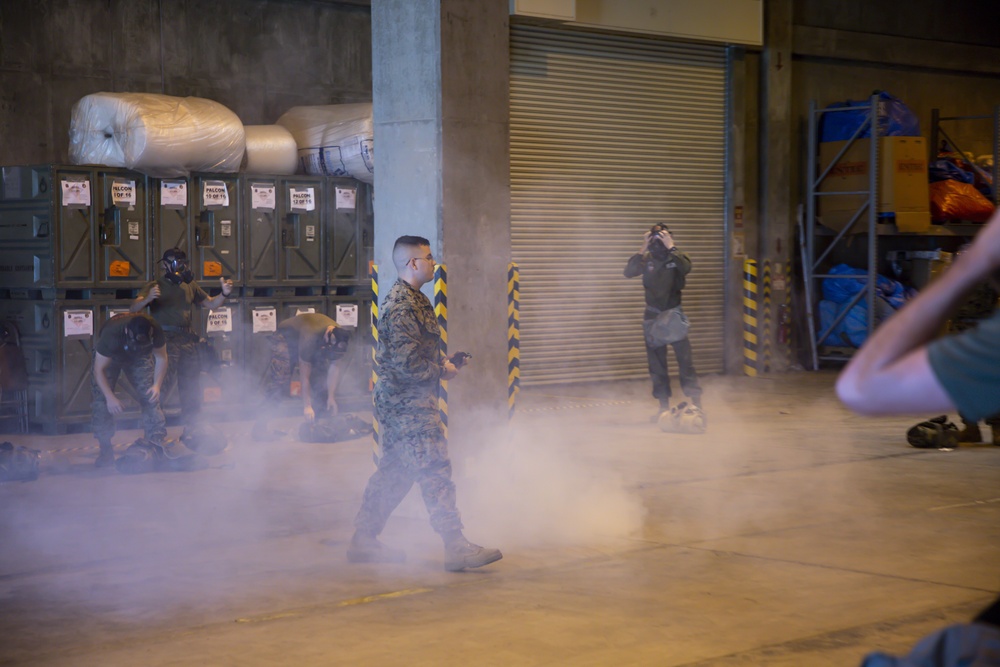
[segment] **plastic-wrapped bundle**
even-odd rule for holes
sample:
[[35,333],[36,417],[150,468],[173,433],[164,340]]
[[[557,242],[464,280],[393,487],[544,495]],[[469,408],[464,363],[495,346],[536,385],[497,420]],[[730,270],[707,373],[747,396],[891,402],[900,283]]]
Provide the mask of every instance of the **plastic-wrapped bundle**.
[[306,173],[320,175],[349,176],[368,183],[373,183],[373,132],[371,103],[293,107],[279,118],[277,123],[289,130],[295,139],[298,149],[299,162]]
[[70,131],[70,161],[75,164],[98,164],[133,169],[155,177],[174,177],[187,175],[191,171],[232,173],[239,170],[245,150],[245,134],[241,120],[224,105],[206,99],[191,97],[184,98],[148,93],[102,93],[88,95],[80,99],[73,108]]
[[246,140],[246,156],[244,171],[254,174],[295,174],[298,164],[298,151],[295,139],[287,129],[279,125],[262,125],[258,126],[245,126]]

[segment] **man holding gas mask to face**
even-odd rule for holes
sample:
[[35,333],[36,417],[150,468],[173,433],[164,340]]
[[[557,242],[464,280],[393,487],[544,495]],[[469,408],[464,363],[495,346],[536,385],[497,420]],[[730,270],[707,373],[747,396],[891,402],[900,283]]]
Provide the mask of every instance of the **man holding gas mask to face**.
[[113,392],[122,371],[134,389],[141,408],[145,438],[155,444],[163,443],[167,434],[165,419],[160,406],[160,394],[168,363],[164,333],[152,318],[144,314],[123,313],[111,318],[103,327],[95,345],[92,380],[92,429],[101,449],[95,464],[99,468],[114,464],[114,454],[111,439],[115,432],[115,416],[123,412],[124,406]]
[[623,275],[627,278],[642,276],[645,295],[644,329],[648,368],[652,384],[652,395],[659,400],[659,412],[654,416],[654,420],[670,408],[671,389],[667,357],[667,345],[672,346],[677,360],[681,390],[700,411],[702,391],[694,365],[691,345],[687,335],[688,321],[681,308],[681,293],[692,265],[689,257],[678,249],[667,226],[657,223],[645,234],[640,250],[629,259]]
[[179,247],[166,250],[161,261],[165,273],[161,278],[144,286],[140,293],[130,306],[130,311],[136,313],[148,306],[151,315],[162,328],[166,337],[169,364],[166,384],[169,388],[176,379],[181,409],[182,422],[188,427],[197,423],[203,398],[200,381],[201,365],[199,354],[199,337],[192,328],[192,304],[210,310],[220,307],[233,290],[233,282],[220,277],[221,294],[211,297],[195,282],[185,253]]

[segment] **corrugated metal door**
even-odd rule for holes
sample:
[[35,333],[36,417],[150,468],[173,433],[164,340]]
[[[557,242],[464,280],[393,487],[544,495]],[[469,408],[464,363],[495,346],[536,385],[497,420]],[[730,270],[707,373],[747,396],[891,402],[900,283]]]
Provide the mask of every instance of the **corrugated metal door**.
[[[511,174],[512,256],[521,268],[521,372],[524,385],[647,377],[641,329],[643,294],[640,277],[628,281],[621,275],[628,258],[640,248],[643,232],[660,220],[669,225],[678,247],[690,255],[694,264],[684,292],[684,308],[690,319],[696,366],[700,373],[723,371],[724,344],[726,84],[724,48],[522,25],[511,25]],[[677,368],[670,353],[671,372]]]

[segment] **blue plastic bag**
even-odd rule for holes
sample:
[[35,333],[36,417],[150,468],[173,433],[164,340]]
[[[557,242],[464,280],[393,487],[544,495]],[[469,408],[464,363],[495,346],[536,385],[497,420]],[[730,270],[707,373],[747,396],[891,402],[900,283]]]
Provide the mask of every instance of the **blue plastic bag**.
[[[845,103],[835,103],[827,106],[828,109],[859,107],[855,110],[841,111],[823,114],[821,118],[820,137],[821,142],[850,140],[854,133],[869,117],[868,105],[869,100],[857,101],[849,100]],[[920,136],[919,119],[902,101],[883,90],[878,97],[878,120],[880,136]],[[867,138],[871,136],[870,126],[858,138]]]
[[[863,288],[867,275],[866,271],[844,264],[837,264],[828,273],[845,276],[844,278],[827,278],[822,281],[822,288],[823,298],[839,304],[846,303]],[[884,299],[895,309],[900,308],[908,298],[905,287],[897,281],[878,275],[876,282],[876,295]],[[857,278],[851,278],[846,276],[860,276]]]

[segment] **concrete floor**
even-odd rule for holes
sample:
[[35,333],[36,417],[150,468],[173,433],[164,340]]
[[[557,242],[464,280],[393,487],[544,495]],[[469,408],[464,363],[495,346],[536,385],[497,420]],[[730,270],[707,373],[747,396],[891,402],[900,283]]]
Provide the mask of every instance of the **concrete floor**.
[[[856,665],[869,650],[903,653],[920,637],[944,625],[968,619],[1000,591],[1000,446],[964,446],[952,452],[912,449],[903,436],[915,418],[870,419],[851,416],[832,397],[833,373],[796,373],[770,379],[706,378],[709,433],[700,436],[666,435],[647,421],[653,405],[644,381],[603,387],[541,388],[523,391],[513,434],[500,445],[452,443],[460,503],[470,539],[503,548],[504,560],[476,572],[447,573],[417,494],[412,492],[387,527],[383,540],[408,551],[405,565],[350,565],[343,554],[363,486],[372,469],[370,440],[323,444],[251,442],[246,422],[221,424],[233,437],[233,448],[195,471],[127,476],[91,467],[96,452],[90,435],[2,437],[44,450],[42,477],[33,482],[0,484],[0,665],[595,665]],[[128,443],[137,432],[122,432],[115,442]]]

